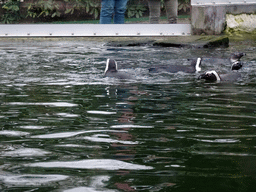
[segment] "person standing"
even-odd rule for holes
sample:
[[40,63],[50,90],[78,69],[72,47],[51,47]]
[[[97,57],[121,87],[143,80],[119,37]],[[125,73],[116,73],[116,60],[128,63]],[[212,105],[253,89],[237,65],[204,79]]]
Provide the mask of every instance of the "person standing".
[[[173,24],[177,23],[178,7],[178,0],[164,0],[165,7],[168,21],[168,23]],[[149,20],[150,20],[150,24],[158,24],[160,19],[161,9],[161,0],[148,0],[149,9],[150,13]]]
[[101,3],[100,23],[101,24],[111,24],[112,16],[114,19],[114,23],[117,24],[123,24],[124,22],[124,17],[126,9],[127,1],[129,0],[102,0]]

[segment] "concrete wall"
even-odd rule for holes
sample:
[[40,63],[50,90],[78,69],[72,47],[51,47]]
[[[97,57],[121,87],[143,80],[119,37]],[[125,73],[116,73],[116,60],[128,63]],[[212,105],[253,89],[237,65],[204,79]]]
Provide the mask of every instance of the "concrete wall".
[[255,0],[255,4],[233,4],[227,5],[229,4],[221,5],[222,4],[214,5],[193,5],[192,3],[191,20],[192,30],[192,34],[197,35],[203,34],[214,35],[218,35],[222,33],[225,29],[226,23],[226,15],[227,13],[236,14],[243,14],[241,13],[251,14],[256,13],[256,2]]

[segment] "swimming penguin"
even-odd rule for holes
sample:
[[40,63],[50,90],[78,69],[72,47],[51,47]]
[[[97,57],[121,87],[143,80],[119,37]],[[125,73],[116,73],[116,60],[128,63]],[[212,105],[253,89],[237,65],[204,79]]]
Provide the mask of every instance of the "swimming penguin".
[[164,72],[175,73],[179,72],[192,73],[201,71],[201,58],[197,58],[196,60],[192,60],[191,64],[190,66],[174,65],[163,65],[152,67],[149,70],[149,72],[153,73]]
[[134,79],[134,77],[130,74],[126,72],[121,72],[117,70],[117,62],[113,59],[107,59],[106,66],[104,74],[104,77],[111,77],[121,79]]
[[240,58],[246,55],[245,53],[235,52],[237,53],[233,53],[230,58],[230,61],[232,65],[231,68],[231,70],[240,70],[238,69],[242,68],[243,65],[241,61],[240,62]]
[[219,81],[231,82],[235,81],[242,76],[241,75],[240,73],[233,72],[225,74],[219,74],[215,71],[214,70],[212,71],[207,71],[199,76],[198,79],[204,79],[208,81],[214,81],[221,82]]
[[[242,64],[240,60],[240,59],[247,54],[240,52],[234,52],[236,53],[232,53],[230,57],[228,59],[222,58],[212,58],[202,57],[201,60],[202,65],[204,66],[208,64],[213,65],[228,64],[228,65],[230,64],[232,65],[231,69],[234,70],[239,70],[242,66]],[[194,60],[196,59],[192,59],[192,61]]]

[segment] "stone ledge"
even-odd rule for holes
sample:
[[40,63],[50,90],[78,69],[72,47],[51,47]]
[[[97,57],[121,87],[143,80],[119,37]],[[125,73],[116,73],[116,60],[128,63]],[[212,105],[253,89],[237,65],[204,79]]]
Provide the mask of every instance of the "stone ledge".
[[226,36],[186,36],[182,37],[167,37],[156,39],[147,38],[135,39],[131,39],[128,41],[124,39],[124,40],[121,39],[110,41],[105,45],[109,46],[119,47],[132,46],[143,46],[147,45],[149,46],[170,47],[176,47],[197,48],[204,48],[225,47],[229,47],[229,38]]
[[198,48],[204,48],[225,47],[229,47],[229,38],[224,35],[220,36],[186,36],[164,37],[56,37],[44,37],[40,38],[36,37],[10,38],[0,38],[0,42],[29,42],[35,41],[39,42],[46,41],[91,41],[103,42],[105,46],[119,47],[144,46],[148,46],[171,47],[175,47]]

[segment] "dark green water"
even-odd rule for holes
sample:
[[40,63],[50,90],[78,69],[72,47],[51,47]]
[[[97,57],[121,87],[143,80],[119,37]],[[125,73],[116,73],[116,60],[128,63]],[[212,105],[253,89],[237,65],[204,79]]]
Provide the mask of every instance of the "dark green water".
[[[256,60],[255,47],[234,47],[219,49],[191,49],[148,47],[140,47],[118,48],[106,46],[102,43],[83,41],[64,41],[52,42],[0,42],[0,188],[0,192],[54,192],[143,191],[206,192],[222,190],[231,191],[254,191],[256,187],[256,75]],[[243,78],[235,83],[208,83],[197,80],[198,74],[148,74],[148,68],[154,64],[180,63],[181,65],[187,63],[186,58],[203,57],[228,57],[233,51],[242,51],[248,53],[243,59],[244,67],[241,71]],[[109,56],[115,58],[119,64],[119,69],[123,68],[137,76],[135,81],[119,81],[112,79],[102,78],[106,60]],[[201,70],[215,69],[224,73],[229,72],[230,64],[206,66]]]

